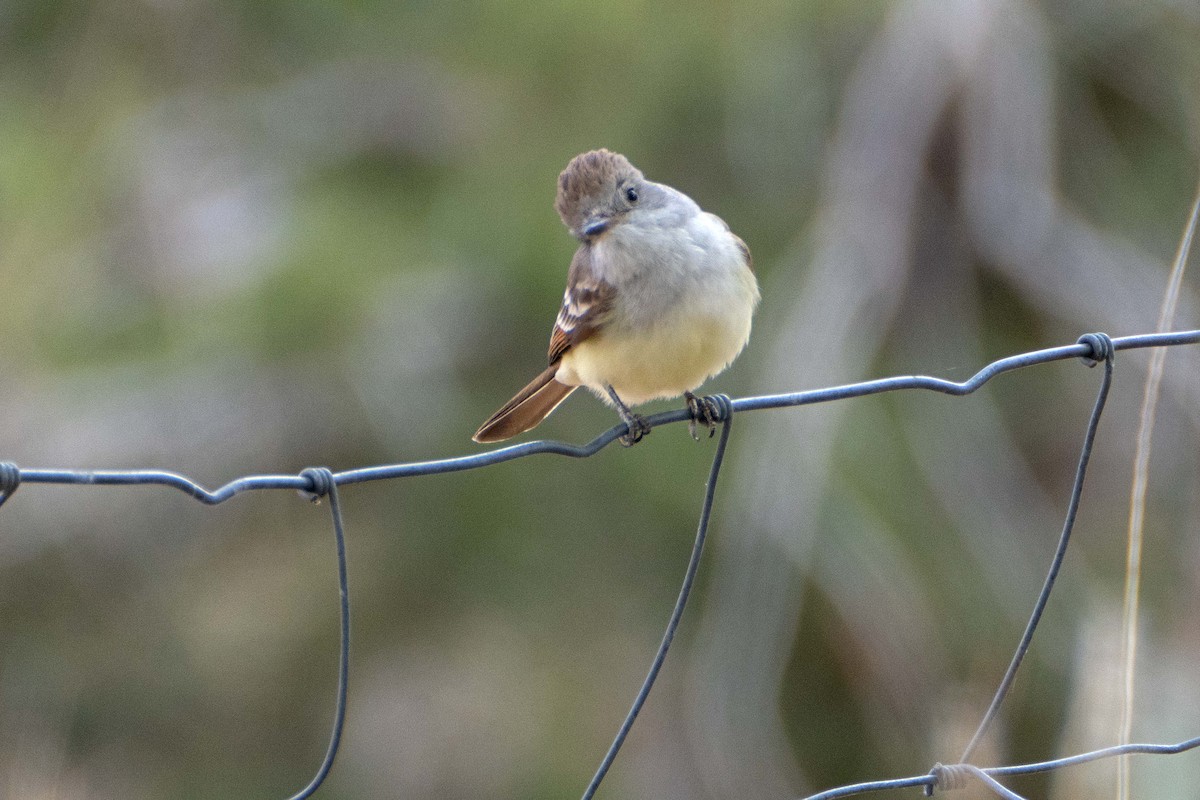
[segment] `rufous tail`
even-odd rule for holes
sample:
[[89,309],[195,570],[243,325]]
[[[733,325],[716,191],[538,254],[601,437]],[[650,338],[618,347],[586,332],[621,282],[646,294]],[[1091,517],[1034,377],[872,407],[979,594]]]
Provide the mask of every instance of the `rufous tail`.
[[473,436],[473,440],[479,443],[492,443],[502,441],[534,428],[540,423],[568,396],[578,387],[565,385],[554,378],[560,364],[555,362],[523,388],[507,403],[484,422]]

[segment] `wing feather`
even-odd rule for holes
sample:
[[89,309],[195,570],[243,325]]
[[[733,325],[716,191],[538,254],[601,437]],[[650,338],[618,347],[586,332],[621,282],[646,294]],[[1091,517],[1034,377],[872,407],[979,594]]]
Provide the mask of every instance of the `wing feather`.
[[596,276],[593,267],[591,246],[584,244],[574,254],[568,276],[568,283],[552,334],[548,352],[548,362],[554,364],[572,347],[587,339],[602,327],[611,312],[616,293],[613,287]]

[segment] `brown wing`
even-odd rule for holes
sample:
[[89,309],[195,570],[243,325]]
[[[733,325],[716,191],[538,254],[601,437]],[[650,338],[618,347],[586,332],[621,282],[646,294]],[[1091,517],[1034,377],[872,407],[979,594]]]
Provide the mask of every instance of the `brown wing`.
[[594,275],[591,246],[581,245],[573,257],[568,276],[568,283],[563,302],[554,327],[548,353],[548,361],[552,364],[558,361],[567,350],[591,336],[604,324],[611,310],[615,297],[615,289]]

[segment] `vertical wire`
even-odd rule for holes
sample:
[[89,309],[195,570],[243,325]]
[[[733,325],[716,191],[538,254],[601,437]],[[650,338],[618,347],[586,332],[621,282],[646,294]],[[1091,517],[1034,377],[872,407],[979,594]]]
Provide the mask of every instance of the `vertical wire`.
[[[1104,373],[1096,400],[1090,416],[1081,450],[1063,529],[1048,573],[1029,620],[1002,680],[981,722],[958,761],[966,763],[996,715],[1014,680],[1017,671],[1030,646],[1035,631],[1045,608],[1063,562],[1080,503],[1083,484],[1100,418],[1104,408],[1111,383],[1113,367],[1113,350],[1111,340],[1102,334],[1090,334],[1082,338],[1103,337],[1104,347]],[[1098,346],[1093,343],[1093,349],[1099,358]]]
[[[327,479],[327,491],[334,530],[338,567],[338,577],[340,600],[340,638],[339,665],[334,719],[328,747],[320,767],[307,786],[288,800],[305,800],[313,795],[326,778],[332,767],[339,748],[345,720],[348,689],[348,670],[350,639],[350,613],[344,528],[336,484],[329,470],[322,468],[314,472],[323,472]],[[313,500],[319,500],[319,495],[314,495]]]
[[681,588],[663,637],[648,673],[613,741],[583,795],[581,800],[591,800],[595,794],[617,755],[651,690],[666,656],[680,621],[697,573],[707,533],[717,480],[723,460],[732,422],[732,410],[728,398],[719,398],[724,416],[721,434],[710,470],[696,536]]

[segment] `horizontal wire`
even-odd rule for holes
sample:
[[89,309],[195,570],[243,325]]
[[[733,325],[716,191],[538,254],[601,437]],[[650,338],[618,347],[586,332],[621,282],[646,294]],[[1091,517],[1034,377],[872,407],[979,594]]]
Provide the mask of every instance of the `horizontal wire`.
[[1200,735],[1175,744],[1163,744],[1135,743],[1113,746],[1089,752],[1046,761],[1027,764],[988,768],[983,771],[994,776],[1003,776],[1034,773],[1052,770],[1116,756],[1138,754],[1169,755],[1177,754],[1200,747]]
[[[996,375],[1025,367],[1089,355],[1092,349],[1086,344],[1074,344],[1019,354],[992,362],[963,383],[926,376],[897,376],[844,385],[791,393],[742,398],[731,401],[734,412],[751,411],[807,405],[900,390],[921,389],[959,396],[972,393]],[[240,477],[212,491],[176,472],[152,470],[86,470],[19,468],[21,483],[109,486],[116,485],[159,485],[175,488],[207,505],[219,504],[242,492],[274,489],[311,490],[310,479],[296,475],[255,475]],[[590,457],[627,432],[627,427],[623,422],[582,446],[548,439],[513,445],[474,455],[427,461],[365,467],[334,473],[334,481],[338,486],[370,481],[449,473],[479,468],[538,454],[551,454],[577,458]],[[1200,330],[1135,335],[1111,339],[1116,350],[1200,343]],[[691,419],[688,409],[678,409],[645,417],[651,428]]]
[[[1123,755],[1147,754],[1162,755],[1173,755],[1200,747],[1200,736],[1174,744],[1135,743],[1113,746],[1075,755],[1040,762],[999,767],[981,768],[980,772],[992,777],[1038,773]],[[935,788],[938,780],[934,772],[923,775],[884,780],[864,782],[839,787],[805,797],[801,800],[833,800],[872,792],[921,786]]]

